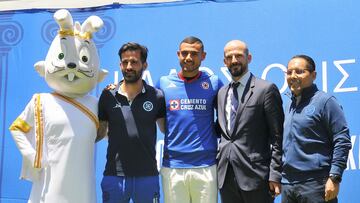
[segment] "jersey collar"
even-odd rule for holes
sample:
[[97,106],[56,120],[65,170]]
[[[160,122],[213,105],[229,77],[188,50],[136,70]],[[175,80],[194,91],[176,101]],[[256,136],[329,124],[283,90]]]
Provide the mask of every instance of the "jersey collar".
[[200,70],[198,73],[193,79],[189,80],[188,80],[182,75],[182,71],[178,73],[178,77],[182,80],[187,83],[190,83],[196,80],[200,77],[202,72]]

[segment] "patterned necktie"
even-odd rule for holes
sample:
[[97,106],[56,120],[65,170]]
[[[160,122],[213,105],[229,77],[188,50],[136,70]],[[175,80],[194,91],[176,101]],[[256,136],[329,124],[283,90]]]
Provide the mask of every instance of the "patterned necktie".
[[236,114],[238,107],[239,104],[238,93],[237,89],[240,84],[239,82],[235,82],[231,84],[231,92],[232,90],[231,99],[231,103],[230,120],[230,131],[232,131],[234,130],[234,126],[236,121]]

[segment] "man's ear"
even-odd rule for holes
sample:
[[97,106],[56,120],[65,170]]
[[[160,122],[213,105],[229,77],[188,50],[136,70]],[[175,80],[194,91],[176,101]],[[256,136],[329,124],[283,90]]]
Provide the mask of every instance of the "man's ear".
[[97,82],[100,83],[102,80],[103,82],[103,79],[107,76],[108,72],[108,71],[104,69],[100,69],[99,72],[98,78]]
[[317,73],[318,72],[315,71],[311,72],[313,79],[313,81],[315,81],[317,74]]
[[248,61],[248,63],[249,65],[252,59],[252,54],[250,52],[247,57]]
[[227,63],[225,62],[227,62],[225,57],[224,55],[223,62],[225,67],[227,67]]
[[148,65],[148,63],[146,62],[143,63],[144,70],[147,69]]
[[201,61],[203,61],[206,57],[206,52],[203,51],[201,55]]
[[34,67],[35,69],[41,77],[44,77],[45,75],[45,61],[38,61],[38,62],[34,64]]

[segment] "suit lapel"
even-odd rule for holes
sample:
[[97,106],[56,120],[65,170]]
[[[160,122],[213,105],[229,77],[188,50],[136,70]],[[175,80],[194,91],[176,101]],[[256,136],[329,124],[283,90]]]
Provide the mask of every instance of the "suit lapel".
[[224,88],[220,89],[219,93],[218,94],[219,97],[218,102],[218,106],[222,108],[218,108],[218,114],[219,118],[218,120],[219,124],[222,129],[223,132],[227,132],[225,134],[226,137],[230,139],[230,134],[227,128],[226,111],[226,104],[227,94],[230,87],[230,84]]
[[255,86],[255,78],[251,73],[251,75],[246,85],[242,96],[239,102],[239,106],[237,110],[236,117],[236,122],[234,126],[235,126],[230,133],[231,136],[235,136],[237,134],[233,134],[236,132],[237,133],[239,129],[240,119],[241,116],[244,109],[245,108],[248,101],[251,97],[253,94],[253,89]]

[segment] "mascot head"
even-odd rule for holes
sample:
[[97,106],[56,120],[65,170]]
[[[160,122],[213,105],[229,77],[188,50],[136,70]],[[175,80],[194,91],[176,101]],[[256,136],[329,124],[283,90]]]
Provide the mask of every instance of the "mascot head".
[[62,95],[74,98],[83,96],[93,89],[97,83],[102,81],[107,74],[107,71],[99,68],[99,58],[96,47],[92,39],[92,34],[100,29],[103,25],[103,21],[97,16],[89,16],[81,26],[79,22],[74,23],[71,14],[66,10],[62,9],[54,13],[54,18],[60,28],[48,51],[45,61],[40,61],[35,64],[35,68],[40,75],[45,78],[48,85],[56,92]]

